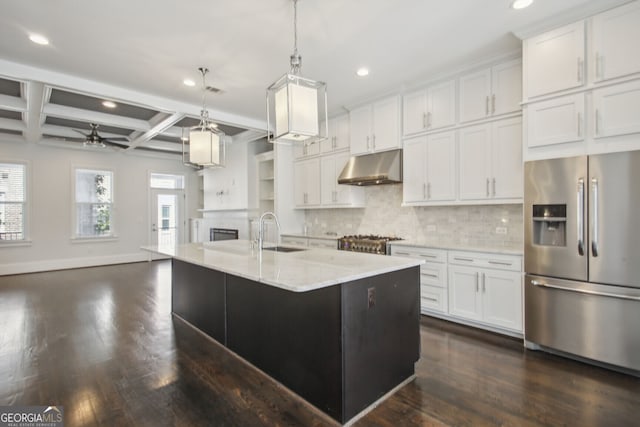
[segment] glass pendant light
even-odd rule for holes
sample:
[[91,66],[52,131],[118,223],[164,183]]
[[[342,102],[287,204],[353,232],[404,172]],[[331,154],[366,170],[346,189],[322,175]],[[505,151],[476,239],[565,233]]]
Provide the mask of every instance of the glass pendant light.
[[293,0],[294,10],[294,48],[293,53],[290,57],[290,71],[267,88],[267,110],[268,140],[273,143],[290,141],[295,142],[314,143],[327,138],[328,129],[326,83],[313,80],[300,76],[301,63],[302,60],[297,48],[297,0]]
[[206,106],[206,95],[207,91],[206,80],[207,68],[200,67],[198,70],[201,72],[203,85],[203,104],[201,112],[200,123],[196,126],[190,128],[188,133],[189,153],[189,162],[204,167],[224,167],[225,161],[225,134],[217,128],[217,125],[210,120]]

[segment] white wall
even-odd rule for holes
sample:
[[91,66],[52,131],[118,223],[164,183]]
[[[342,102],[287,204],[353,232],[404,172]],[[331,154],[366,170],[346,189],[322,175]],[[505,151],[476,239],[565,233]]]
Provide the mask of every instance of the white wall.
[[[197,181],[194,169],[183,166],[180,158],[166,159],[100,149],[68,149],[30,143],[0,140],[0,161],[28,161],[28,206],[27,233],[31,244],[22,246],[0,245],[0,274],[11,274],[146,260],[149,256],[139,248],[147,244],[150,237],[150,207],[148,177],[150,172],[160,172],[186,175],[185,188],[186,195],[185,218],[197,216]],[[82,167],[113,170],[115,183],[113,219],[117,238],[112,241],[81,243],[72,241],[73,227],[72,221],[73,199],[73,167]],[[183,237],[188,241],[188,227],[184,228]]]

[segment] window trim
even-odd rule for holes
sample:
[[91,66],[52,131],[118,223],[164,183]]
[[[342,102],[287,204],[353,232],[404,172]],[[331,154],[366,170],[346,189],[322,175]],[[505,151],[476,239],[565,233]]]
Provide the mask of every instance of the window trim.
[[[105,242],[114,241],[118,239],[118,235],[116,231],[116,224],[117,222],[115,218],[116,208],[116,173],[114,169],[109,167],[104,167],[96,165],[72,165],[71,170],[71,216],[71,243]],[[110,223],[109,222],[110,230],[109,234],[90,236],[78,235],[77,230],[78,221],[77,208],[80,203],[76,201],[77,172],[80,170],[85,170],[97,172],[107,172],[111,173],[111,202],[109,203],[111,208]],[[90,204],[88,203],[82,202],[82,204]]]
[[10,247],[31,246],[32,242],[30,233],[31,227],[31,191],[32,174],[31,162],[28,160],[16,158],[0,158],[0,163],[11,164],[15,164],[24,166],[24,187],[25,195],[23,203],[23,238],[19,240],[0,240],[0,247]]

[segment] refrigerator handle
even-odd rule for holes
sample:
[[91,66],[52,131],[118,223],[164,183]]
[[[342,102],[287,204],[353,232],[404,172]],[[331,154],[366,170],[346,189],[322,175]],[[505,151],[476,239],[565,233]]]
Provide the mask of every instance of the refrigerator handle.
[[592,178],[592,193],[593,209],[591,218],[592,224],[592,233],[591,246],[592,256],[596,258],[599,254],[598,245],[598,225],[599,221],[598,214],[598,181],[596,178]]
[[584,218],[584,178],[579,178],[577,185],[577,222],[578,252],[580,256],[584,256],[584,226],[583,222]]

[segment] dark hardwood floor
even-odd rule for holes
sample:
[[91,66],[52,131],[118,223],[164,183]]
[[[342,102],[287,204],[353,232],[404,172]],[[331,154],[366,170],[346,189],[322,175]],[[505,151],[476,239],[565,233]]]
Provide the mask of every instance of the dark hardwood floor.
[[[170,262],[153,262],[0,277],[0,405],[63,405],[66,426],[330,426],[332,422],[305,402],[170,315]],[[521,341],[423,316],[421,328],[422,357],[416,366],[417,378],[355,424],[361,426],[521,425],[526,426],[640,426],[640,379],[547,354],[523,350]]]

